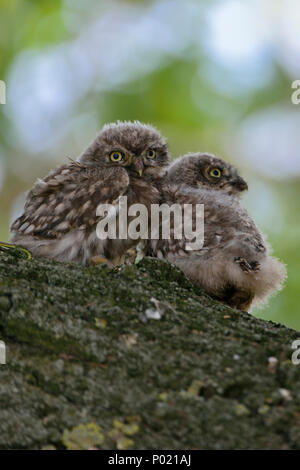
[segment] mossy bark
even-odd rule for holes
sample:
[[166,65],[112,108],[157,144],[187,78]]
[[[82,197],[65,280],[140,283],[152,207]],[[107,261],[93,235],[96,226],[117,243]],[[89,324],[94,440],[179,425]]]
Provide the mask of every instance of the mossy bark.
[[0,339],[5,342],[7,350],[7,365],[0,365],[0,449],[24,448],[179,449],[294,449],[300,448],[300,367],[291,363],[291,343],[300,336],[294,331],[274,323],[259,320],[248,314],[239,312],[216,302],[190,283],[178,269],[163,261],[146,258],[141,263],[113,269],[103,266],[84,268],[78,265],[39,260],[28,260],[18,250],[0,254]]

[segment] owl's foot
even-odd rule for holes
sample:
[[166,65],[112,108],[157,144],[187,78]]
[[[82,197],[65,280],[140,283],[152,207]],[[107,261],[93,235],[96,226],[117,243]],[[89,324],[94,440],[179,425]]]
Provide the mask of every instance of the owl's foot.
[[2,242],[0,242],[0,251],[4,252],[4,253],[10,250],[16,250],[26,254],[28,260],[32,260],[32,256],[29,250],[26,249],[21,246],[11,244]]
[[146,242],[142,240],[142,241],[139,242],[136,248],[136,253],[135,264],[138,264],[146,255]]
[[243,258],[239,257],[235,257],[234,260],[238,265],[239,263],[240,268],[246,273],[254,272],[258,272],[259,271],[261,266],[260,263],[259,263],[255,261],[249,263],[248,261]]
[[88,262],[89,266],[102,265],[106,265],[110,267],[113,267],[113,265],[109,260],[104,257],[100,256],[95,256],[91,258],[90,258]]
[[128,249],[125,255],[124,263],[127,264],[134,264],[136,257],[137,253],[135,248]]
[[144,258],[146,254],[145,253],[146,246],[144,241],[140,241],[137,246],[134,247],[127,250],[125,257],[125,261],[124,259],[125,264],[137,264]]
[[252,268],[252,271],[257,272],[259,272],[261,268],[261,264],[259,262],[253,261],[255,262],[251,262],[250,264]]

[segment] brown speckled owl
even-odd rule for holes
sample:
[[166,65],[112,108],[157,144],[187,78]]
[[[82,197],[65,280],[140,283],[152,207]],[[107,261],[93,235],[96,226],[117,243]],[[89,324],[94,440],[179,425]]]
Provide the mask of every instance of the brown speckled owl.
[[203,188],[216,190],[224,192],[230,195],[240,196],[241,192],[248,189],[247,183],[239,176],[236,169],[225,161],[210,154],[204,153],[197,153],[195,154],[188,154],[174,161],[170,166],[167,174],[170,182],[177,185],[185,184],[186,186],[194,188]]
[[114,264],[121,262],[126,250],[138,243],[138,240],[123,239],[101,240],[97,237],[96,228],[99,219],[96,215],[98,205],[106,203],[115,204],[120,196],[127,196],[128,208],[133,204],[138,203],[144,204],[148,207],[153,203],[158,203],[160,196],[157,184],[166,172],[169,162],[169,157],[166,142],[155,128],[137,122],[119,122],[106,125],[92,143],[76,162],[66,164],[52,171],[42,180],[38,180],[28,195],[23,214],[11,226],[11,241],[30,250],[34,256],[50,258],[62,261],[73,261],[85,264],[92,259],[105,259]]
[[204,204],[204,244],[202,249],[190,251],[186,249],[186,238],[176,240],[173,234],[170,240],[150,240],[148,254],[160,258],[165,258],[183,270],[187,277],[200,286],[213,297],[233,307],[248,311],[252,305],[266,301],[270,294],[280,289],[286,276],[286,271],[284,265],[270,255],[270,251],[261,233],[245,209],[242,207],[239,196],[241,192],[247,189],[247,185],[234,168],[222,160],[207,154],[191,154],[178,159],[169,167],[167,182],[163,189],[163,201],[169,205],[177,203],[182,207],[186,204]]

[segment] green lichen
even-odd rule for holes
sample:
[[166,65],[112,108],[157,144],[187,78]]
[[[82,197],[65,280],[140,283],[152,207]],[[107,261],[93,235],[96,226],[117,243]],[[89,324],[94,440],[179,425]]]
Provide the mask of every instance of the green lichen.
[[134,445],[134,441],[130,437],[134,436],[135,434],[139,432],[140,428],[139,424],[140,418],[138,417],[130,417],[125,420],[128,422],[124,422],[118,419],[114,419],[112,429],[108,433],[108,438],[112,441],[114,446],[119,450],[126,450],[130,448]]
[[87,424],[81,424],[75,427],[70,431],[64,431],[62,440],[64,444],[68,450],[76,450],[95,449],[102,444],[104,440],[104,436],[101,432],[101,428],[95,423],[91,423]]

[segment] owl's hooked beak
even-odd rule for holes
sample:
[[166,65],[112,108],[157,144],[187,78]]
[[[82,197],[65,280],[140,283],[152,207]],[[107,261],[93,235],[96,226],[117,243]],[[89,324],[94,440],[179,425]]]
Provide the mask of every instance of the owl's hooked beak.
[[234,181],[233,186],[240,191],[243,191],[248,190],[248,185],[244,179],[240,177],[239,177]]
[[133,158],[132,162],[132,166],[133,166],[135,172],[141,177],[143,173],[144,169],[144,165],[141,159],[137,158]]

